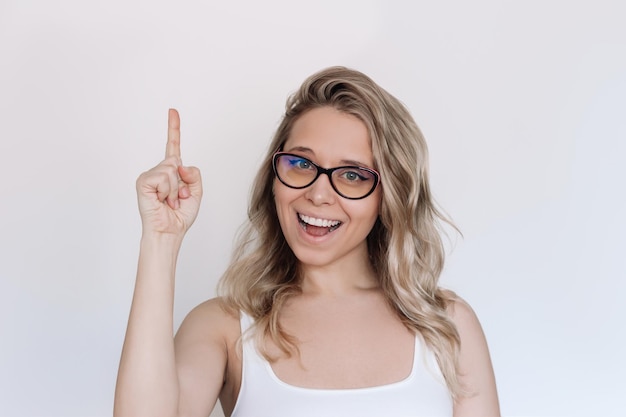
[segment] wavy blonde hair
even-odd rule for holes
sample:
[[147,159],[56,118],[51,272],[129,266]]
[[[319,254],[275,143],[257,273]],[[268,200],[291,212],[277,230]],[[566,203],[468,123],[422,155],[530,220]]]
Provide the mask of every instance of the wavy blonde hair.
[[424,138],[409,112],[399,101],[362,73],[343,67],[332,67],[311,75],[287,101],[285,114],[269,147],[253,186],[248,213],[249,221],[240,233],[232,261],[220,281],[219,289],[226,307],[233,311],[243,311],[255,319],[255,333],[261,353],[269,360],[273,360],[263,347],[263,338],[270,338],[287,356],[298,350],[296,340],[281,327],[279,320],[281,308],[289,297],[300,292],[300,273],[297,259],[285,240],[277,216],[272,190],[274,179],[272,156],[287,140],[296,120],[311,109],[328,106],[359,118],[368,127],[376,168],[381,174],[382,196],[380,215],[367,238],[370,259],[386,298],[398,316],[407,327],[421,336],[434,353],[449,389],[454,397],[462,392],[458,376],[458,356],[460,341],[457,330],[446,310],[455,298],[455,294],[437,287],[444,260],[441,223],[450,223],[436,207],[430,191],[428,179],[428,152]]

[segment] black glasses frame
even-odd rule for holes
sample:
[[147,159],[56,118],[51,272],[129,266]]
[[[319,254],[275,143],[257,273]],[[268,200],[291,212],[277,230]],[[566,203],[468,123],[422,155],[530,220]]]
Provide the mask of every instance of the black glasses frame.
[[[302,189],[308,187],[314,183],[322,174],[326,174],[329,178],[329,182],[336,193],[342,197],[351,200],[359,200],[367,197],[372,194],[377,187],[380,181],[380,174],[375,170],[366,167],[349,165],[330,168],[323,168],[304,156],[287,152],[278,151],[274,154],[272,160],[272,164],[275,175],[281,183],[290,188],[295,189]],[[360,197],[350,197],[343,194],[338,190],[333,181],[332,174],[336,170],[350,168],[360,171],[365,171],[373,175],[375,179],[374,184],[368,193]],[[315,167],[317,172],[314,178],[307,184],[303,186],[293,186],[285,182],[278,173],[277,163],[280,156],[291,156],[303,159],[309,162],[313,166]]]

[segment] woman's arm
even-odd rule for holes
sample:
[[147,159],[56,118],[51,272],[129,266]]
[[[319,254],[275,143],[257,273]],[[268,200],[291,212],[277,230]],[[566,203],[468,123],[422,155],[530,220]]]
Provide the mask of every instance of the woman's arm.
[[180,389],[179,406],[179,415],[187,417],[207,417],[213,409],[218,398],[225,387],[230,389],[226,389],[226,402],[221,404],[227,408],[234,405],[238,388],[238,375],[232,375],[229,381],[227,367],[229,360],[229,347],[233,350],[240,335],[239,317],[226,312],[223,308],[220,299],[212,299],[201,304],[191,311],[180,326],[175,338],[176,364]]
[[172,417],[177,416],[179,388],[175,362],[173,335],[173,318],[174,274],[179,244],[173,238],[166,236],[144,236],[141,241],[139,261],[134,294],[119,369],[115,395],[114,416],[118,417],[131,416],[165,416]]
[[460,380],[463,388],[470,393],[466,396],[462,396],[454,403],[454,417],[500,417],[500,412],[494,373],[485,336],[479,321],[474,312],[468,304],[459,298],[450,308],[450,313],[459,333],[461,341],[459,362]]
[[[173,417],[179,415],[181,388],[179,380],[173,333],[173,315],[174,285],[177,256],[184,236],[196,217],[202,194],[200,172],[195,168],[182,166],[180,155],[180,120],[176,110],[170,110],[168,121],[168,139],[165,159],[155,167],[141,175],[137,181],[137,194],[143,229],[135,288],[126,335],[123,347],[115,395],[114,416],[119,417],[164,416]],[[219,362],[216,367],[216,374],[222,376],[223,368]]]

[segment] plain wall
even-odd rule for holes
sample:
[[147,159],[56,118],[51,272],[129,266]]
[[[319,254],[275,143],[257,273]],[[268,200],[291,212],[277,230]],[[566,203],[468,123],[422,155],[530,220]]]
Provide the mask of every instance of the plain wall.
[[245,218],[247,198],[254,173],[282,113],[286,97],[310,74],[329,65],[344,65],[364,71],[408,106],[429,142],[433,191],[465,236],[454,237],[442,283],[468,300],[480,317],[491,348],[504,416],[623,416],[626,366],[624,356],[626,306],[626,186],[626,7],[622,1],[384,1],[380,0],[296,2],[271,0],[260,2],[2,0],[0,4],[0,357],[0,416],[110,416],[116,375],[133,288],[140,228],[133,185],[138,174],[159,162],[164,152],[168,107],[177,107],[181,113],[183,162],[201,167],[206,192],[197,222],[187,236],[179,260],[175,314],[176,326],[193,306],[214,295],[216,283],[228,261],[235,232]]

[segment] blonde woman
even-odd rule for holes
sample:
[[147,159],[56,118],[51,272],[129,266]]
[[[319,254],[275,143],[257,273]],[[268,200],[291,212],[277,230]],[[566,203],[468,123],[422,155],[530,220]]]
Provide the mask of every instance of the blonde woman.
[[177,256],[183,237],[195,219],[203,193],[198,169],[181,165],[178,112],[170,110],[166,159],[139,177],[137,187],[143,229],[135,291],[119,370],[115,401],[115,416],[209,416],[219,397],[225,416],[239,417],[324,416],[499,416],[499,409],[494,376],[485,338],[475,314],[461,298],[437,286],[444,259],[439,224],[446,221],[435,206],[428,185],[427,146],[414,120],[400,102],[360,72],[337,66],[312,75],[287,102],[286,111],[255,180],[249,210],[249,221],[220,284],[220,297],[204,302],[189,313],[176,335],[172,335],[174,283]]

